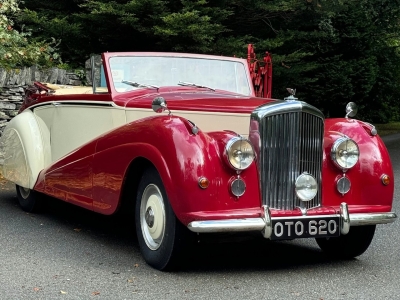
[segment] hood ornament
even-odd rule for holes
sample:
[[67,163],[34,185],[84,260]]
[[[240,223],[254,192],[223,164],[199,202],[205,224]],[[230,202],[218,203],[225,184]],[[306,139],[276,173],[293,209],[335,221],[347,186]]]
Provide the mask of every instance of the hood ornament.
[[299,99],[295,97],[294,98],[296,91],[296,89],[288,88],[287,87],[287,91],[288,91],[290,95],[289,97],[285,97],[284,100],[287,101],[295,101]]
[[288,88],[287,87],[287,91],[290,92],[288,93],[294,96],[296,92],[296,89]]

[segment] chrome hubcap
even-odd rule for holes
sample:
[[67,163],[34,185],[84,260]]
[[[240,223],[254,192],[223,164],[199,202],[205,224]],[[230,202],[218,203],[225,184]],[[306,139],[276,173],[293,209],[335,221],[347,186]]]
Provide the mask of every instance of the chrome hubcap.
[[30,189],[28,188],[26,188],[19,186],[19,190],[21,195],[23,199],[27,199],[29,197],[30,193]]
[[149,227],[152,228],[154,224],[154,213],[151,207],[148,207],[147,211],[146,209],[145,218],[146,222]]
[[149,184],[144,191],[141,199],[140,212],[140,222],[141,228],[143,235],[144,240],[147,246],[152,250],[157,250],[160,246],[164,237],[165,231],[165,208],[163,198],[161,193],[158,187],[153,184]]

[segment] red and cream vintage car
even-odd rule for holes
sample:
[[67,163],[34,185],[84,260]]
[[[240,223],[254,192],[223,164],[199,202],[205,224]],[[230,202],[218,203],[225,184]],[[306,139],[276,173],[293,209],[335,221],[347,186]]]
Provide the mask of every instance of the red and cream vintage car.
[[190,235],[220,232],[259,232],[265,239],[278,240],[304,238],[315,238],[321,249],[330,255],[346,258],[358,256],[367,249],[374,235],[376,225],[394,222],[396,215],[392,210],[394,186],[392,167],[388,153],[373,125],[354,119],[356,105],[349,103],[343,118],[325,119],[320,110],[295,98],[294,93],[284,100],[271,99],[271,64],[268,54],[264,59],[265,66],[259,66],[250,48],[248,59],[177,53],[103,53],[101,66],[93,64],[94,73],[102,73],[101,79],[90,87],[69,88],[36,82],[29,88],[20,112],[7,126],[0,140],[0,161],[2,176],[15,183],[20,206],[27,211],[34,211],[42,204],[40,196],[45,194],[108,216],[124,209],[131,209],[134,214],[137,235],[142,254],[147,263],[158,269],[170,268],[177,263]]

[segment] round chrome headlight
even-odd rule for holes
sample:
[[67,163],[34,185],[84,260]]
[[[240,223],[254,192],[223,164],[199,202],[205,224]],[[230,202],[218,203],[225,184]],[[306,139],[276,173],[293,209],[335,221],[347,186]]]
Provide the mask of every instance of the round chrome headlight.
[[298,197],[303,201],[309,201],[313,199],[316,195],[318,191],[316,179],[311,175],[307,173],[303,173],[298,177],[297,178],[295,182],[295,190]]
[[239,137],[235,137],[229,140],[225,148],[225,158],[230,166],[236,170],[243,170],[249,167],[253,161],[255,156],[253,148],[251,143],[246,139]]
[[331,149],[331,158],[336,165],[341,169],[346,170],[351,168],[358,162],[359,156],[359,148],[356,142],[351,139],[347,137],[342,137],[335,141]]

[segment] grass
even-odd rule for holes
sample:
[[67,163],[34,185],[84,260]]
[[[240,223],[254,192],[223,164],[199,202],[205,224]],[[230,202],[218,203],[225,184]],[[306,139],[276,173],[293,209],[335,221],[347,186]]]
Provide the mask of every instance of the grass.
[[398,133],[400,133],[400,122],[390,122],[392,123],[382,124],[374,124],[376,127],[379,135],[382,136]]

